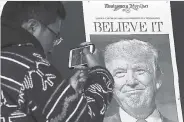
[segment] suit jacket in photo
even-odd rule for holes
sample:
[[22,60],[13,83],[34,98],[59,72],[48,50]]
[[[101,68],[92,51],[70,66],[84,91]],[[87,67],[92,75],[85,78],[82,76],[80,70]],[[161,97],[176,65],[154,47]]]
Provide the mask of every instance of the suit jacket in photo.
[[[108,111],[107,111],[109,115],[108,116],[106,112],[106,117],[105,117],[103,122],[129,122],[129,120],[125,120],[121,121],[120,115],[119,112],[119,108],[118,104],[115,100],[114,98],[111,102],[111,105],[109,107]],[[158,111],[160,115],[160,117],[162,121],[163,122],[175,122],[171,120],[170,120],[162,115],[159,111]]]

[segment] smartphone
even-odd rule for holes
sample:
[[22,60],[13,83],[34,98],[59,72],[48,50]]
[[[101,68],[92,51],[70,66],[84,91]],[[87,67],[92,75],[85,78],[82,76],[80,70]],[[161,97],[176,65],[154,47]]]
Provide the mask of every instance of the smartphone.
[[87,62],[85,56],[83,52],[83,49],[86,48],[92,53],[94,53],[95,49],[95,45],[93,44],[89,44],[87,45],[75,48],[70,50],[69,58],[69,62],[68,67],[71,69],[75,68],[77,66],[87,66]]

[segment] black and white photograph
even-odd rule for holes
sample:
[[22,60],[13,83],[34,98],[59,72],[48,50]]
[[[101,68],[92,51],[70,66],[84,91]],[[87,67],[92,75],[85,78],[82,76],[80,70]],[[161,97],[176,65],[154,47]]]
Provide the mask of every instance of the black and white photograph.
[[175,42],[173,35],[173,29],[170,5],[170,2],[164,1],[99,1],[101,2],[93,1],[83,2],[86,37],[86,41],[94,44],[97,49],[99,62],[110,72],[114,80],[113,96],[112,100],[107,109],[103,122],[124,122],[125,120],[129,122],[172,122],[170,121],[179,122],[183,122],[180,95],[181,89],[178,88],[180,83],[178,75]]
[[182,78],[183,74],[182,66],[183,48],[181,43],[183,38],[183,26],[179,26],[183,21],[178,11],[182,12],[181,7],[184,3],[180,2],[160,1],[134,1],[128,0],[116,1],[113,0],[109,1],[0,1],[1,26],[0,83],[0,122],[183,122],[183,116],[182,109],[184,101],[183,84]]
[[[100,53],[100,61],[103,62],[104,66],[109,70],[113,77],[115,82],[114,91],[114,96],[112,101],[106,113],[107,118],[103,122],[114,122],[114,119],[120,119],[115,122],[119,122],[123,121],[123,118],[127,118],[130,122],[137,118],[148,118],[145,120],[152,121],[163,120],[163,122],[167,122],[170,120],[178,122],[176,103],[175,99],[174,82],[174,78],[170,50],[170,40],[168,34],[143,34],[117,35],[107,34],[105,35],[90,35],[91,43],[95,44],[97,49]],[[152,116],[155,116],[155,120],[152,120]]]

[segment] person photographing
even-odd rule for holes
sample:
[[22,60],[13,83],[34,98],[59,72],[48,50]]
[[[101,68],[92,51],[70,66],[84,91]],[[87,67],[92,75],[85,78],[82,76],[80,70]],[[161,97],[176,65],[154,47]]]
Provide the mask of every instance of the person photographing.
[[[48,53],[57,45],[63,41],[60,35],[60,30],[63,24],[66,14],[63,4],[58,1],[8,1],[4,6],[1,17],[1,43],[1,75],[0,74],[1,81],[1,100],[0,104],[1,108],[1,115],[0,119],[4,122],[12,122],[10,121],[19,122],[87,122],[94,121],[99,122],[103,121],[104,114],[109,103],[112,97],[113,79],[111,75],[106,68],[101,67],[92,54],[86,50],[84,51],[86,59],[88,63],[88,73],[87,78],[85,75],[78,71],[69,79],[64,79],[56,69],[46,58]],[[78,92],[76,88],[72,83],[77,83],[82,80],[85,84],[81,91],[83,92]]]

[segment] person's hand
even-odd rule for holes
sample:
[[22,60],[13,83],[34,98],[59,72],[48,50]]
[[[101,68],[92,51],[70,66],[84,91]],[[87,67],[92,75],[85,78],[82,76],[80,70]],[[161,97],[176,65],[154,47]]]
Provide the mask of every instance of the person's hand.
[[84,71],[83,70],[79,70],[69,79],[71,80],[69,80],[71,85],[75,90],[76,92],[81,93],[83,89],[83,86],[87,78],[87,77]]
[[[85,56],[87,63],[88,67],[91,68],[95,66],[101,66],[99,59],[99,52],[96,48],[93,54],[88,50],[89,49],[84,48],[83,52]],[[92,43],[88,42],[84,42],[80,44],[83,46],[84,46]]]

